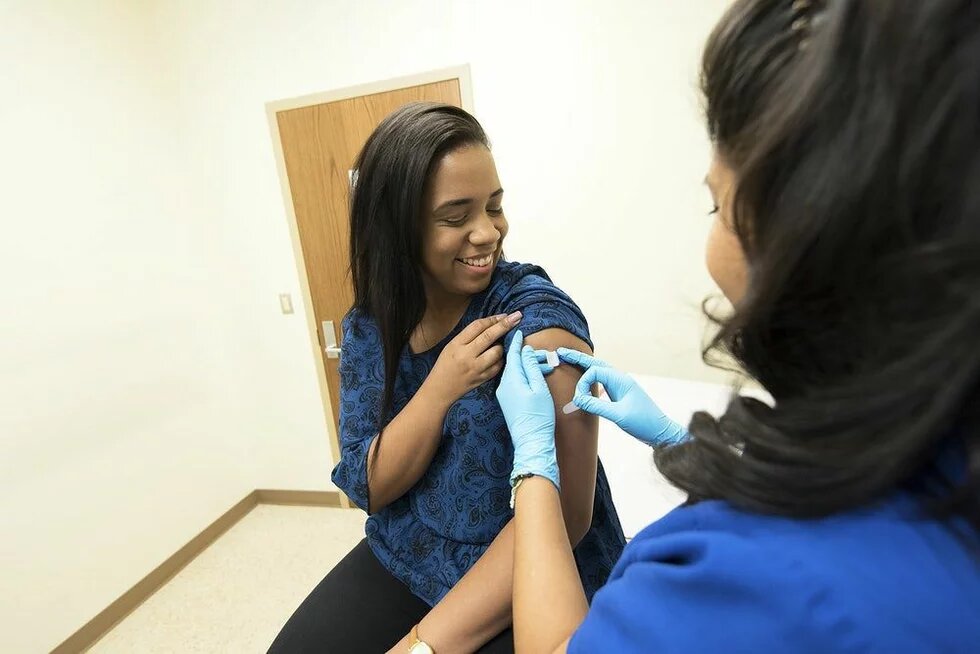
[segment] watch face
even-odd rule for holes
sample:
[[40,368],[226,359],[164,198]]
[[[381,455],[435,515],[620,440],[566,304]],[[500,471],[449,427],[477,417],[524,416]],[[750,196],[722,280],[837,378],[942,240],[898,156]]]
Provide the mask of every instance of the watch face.
[[423,642],[418,642],[414,645],[413,645],[409,651],[409,654],[435,654],[431,647],[427,644]]

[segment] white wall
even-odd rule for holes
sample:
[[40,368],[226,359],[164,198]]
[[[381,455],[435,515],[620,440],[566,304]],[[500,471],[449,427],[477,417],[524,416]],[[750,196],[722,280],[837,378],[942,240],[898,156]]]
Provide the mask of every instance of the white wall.
[[[255,487],[261,477],[254,443],[280,434],[258,431],[251,386],[238,380],[236,360],[247,350],[247,342],[232,332],[235,307],[226,297],[240,283],[216,237],[221,231],[185,174],[176,118],[176,86],[144,3],[62,1],[3,3],[0,7],[0,225],[0,272],[3,315],[0,324],[0,526],[0,574],[4,589],[0,602],[0,652],[48,652]],[[316,440],[303,440],[304,456],[317,457]],[[319,461],[323,476],[329,468],[329,453]]]
[[264,107],[270,101],[465,63],[472,65],[476,112],[493,139],[512,227],[507,252],[515,259],[539,262],[583,305],[603,357],[634,371],[696,379],[717,379],[697,359],[702,325],[697,302],[712,287],[700,264],[710,202],[700,184],[708,158],[695,89],[699,47],[727,0],[579,2],[236,0],[0,2],[0,118],[3,152],[0,162],[0,268],[4,312],[0,328],[0,469],[2,476],[0,571],[9,590],[0,602],[0,651],[45,651],[65,638],[252,488],[329,489],[330,454],[303,315],[281,316],[275,296],[290,291],[303,311]]

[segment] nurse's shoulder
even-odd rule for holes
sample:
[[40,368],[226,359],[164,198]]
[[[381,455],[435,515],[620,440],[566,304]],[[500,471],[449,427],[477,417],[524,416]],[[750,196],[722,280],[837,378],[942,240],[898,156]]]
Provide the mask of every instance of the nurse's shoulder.
[[821,519],[801,520],[745,513],[723,502],[705,502],[679,509],[644,530],[629,544],[608,583],[595,597],[590,614],[569,645],[569,652],[603,651],[628,652],[638,651],[815,652],[840,651],[883,652],[975,652],[980,639],[980,563],[976,549],[980,544],[974,532],[964,537],[945,523],[923,517],[909,496],[899,495],[877,505]]

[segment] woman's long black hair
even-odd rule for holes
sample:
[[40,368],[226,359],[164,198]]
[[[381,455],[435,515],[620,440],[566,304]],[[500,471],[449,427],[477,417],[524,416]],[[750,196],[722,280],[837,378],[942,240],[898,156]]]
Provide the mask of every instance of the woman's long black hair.
[[[399,360],[412,332],[422,319],[427,306],[422,276],[421,212],[426,183],[433,167],[443,155],[463,146],[477,144],[489,147],[487,136],[478,121],[463,109],[449,105],[421,102],[406,105],[386,117],[367,140],[356,161],[350,209],[350,237],[351,273],[354,290],[354,307],[376,321],[382,340],[385,381],[379,409],[378,445],[383,428],[392,417],[394,386]],[[375,455],[381,450],[376,446]]]
[[[825,515],[874,500],[903,485],[930,476],[948,482],[936,505],[946,515],[959,515],[980,529],[980,4],[974,0],[812,0],[738,0],[710,37],[703,59],[702,81],[709,131],[717,149],[735,171],[734,226],[749,261],[748,294],[725,320],[705,354],[726,353],[774,396],[774,406],[736,396],[718,421],[702,412],[691,421],[692,440],[681,447],[656,451],[656,462],[665,475],[694,498],[723,498],[744,509],[801,517]],[[962,448],[967,469],[940,476],[934,468],[938,455],[949,447]]]

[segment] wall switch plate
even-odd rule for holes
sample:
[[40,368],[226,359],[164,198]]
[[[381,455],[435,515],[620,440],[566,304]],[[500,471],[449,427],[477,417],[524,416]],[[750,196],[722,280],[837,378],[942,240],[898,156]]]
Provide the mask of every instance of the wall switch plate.
[[291,295],[287,293],[279,294],[280,307],[283,314],[293,314],[294,312]]

